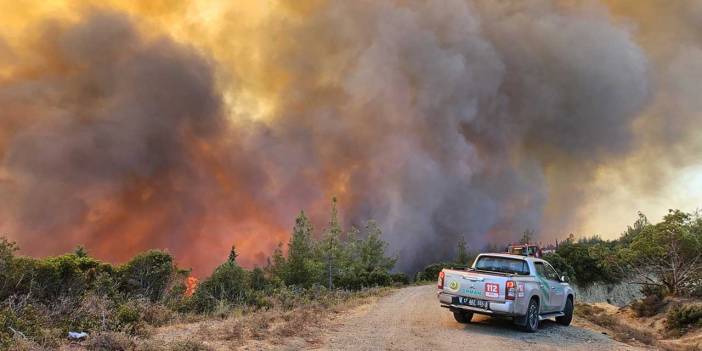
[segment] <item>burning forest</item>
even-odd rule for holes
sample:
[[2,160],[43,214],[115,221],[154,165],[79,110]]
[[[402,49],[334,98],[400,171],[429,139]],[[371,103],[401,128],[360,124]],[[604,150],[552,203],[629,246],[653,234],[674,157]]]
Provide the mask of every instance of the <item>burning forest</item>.
[[[303,208],[320,228],[327,218],[329,199],[337,196],[345,228],[375,218],[392,253],[399,253],[398,269],[409,270],[453,255],[454,243],[464,235],[474,245],[509,241],[529,227],[546,240],[571,232],[593,234],[625,226],[639,209],[661,214],[659,191],[698,162],[702,144],[695,127],[700,121],[702,7],[698,2],[632,1],[314,1],[169,2],[37,1],[31,5],[0,1],[0,162],[0,233],[17,242],[25,255],[56,255],[83,244],[97,258],[120,263],[149,248],[168,249],[182,267],[193,267],[196,277],[212,271],[236,242],[242,266],[261,266],[280,244],[288,241],[294,218]],[[699,199],[699,190],[683,188],[670,206],[686,207]]]

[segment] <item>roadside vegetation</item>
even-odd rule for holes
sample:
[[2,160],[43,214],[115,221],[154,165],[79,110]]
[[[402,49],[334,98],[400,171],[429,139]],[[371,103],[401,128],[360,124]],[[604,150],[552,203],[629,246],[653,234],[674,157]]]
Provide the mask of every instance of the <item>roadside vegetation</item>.
[[606,241],[595,238],[576,241],[569,240],[554,253],[545,257],[558,269],[571,276],[576,284],[585,286],[597,282],[638,284],[644,297],[612,313],[605,311],[593,312],[582,304],[577,309],[592,322],[615,331],[615,335],[639,334],[634,339],[666,349],[699,349],[702,345],[702,304],[702,217],[699,212],[687,213],[676,210],[672,210],[658,223],[651,223],[643,215],[616,240]]
[[297,216],[285,256],[282,245],[274,252],[267,265],[249,270],[239,266],[236,260],[238,253],[233,245],[227,259],[193,290],[188,287],[190,272],[177,266],[172,256],[165,251],[153,250],[139,254],[124,264],[114,265],[96,260],[82,247],[61,256],[38,259],[17,255],[18,245],[0,237],[0,349],[31,350],[55,349],[65,344],[68,331],[88,332],[90,336],[80,345],[90,350],[204,350],[210,347],[202,342],[203,338],[149,341],[156,328],[183,323],[200,322],[215,318],[227,320],[226,329],[213,331],[237,341],[261,338],[265,335],[290,336],[304,332],[307,325],[314,325],[327,312],[361,299],[383,294],[386,290],[378,288],[409,282],[404,274],[390,273],[398,257],[389,256],[380,228],[371,220],[361,228],[354,227],[344,231],[339,222],[334,199],[328,226],[317,234],[304,212]]

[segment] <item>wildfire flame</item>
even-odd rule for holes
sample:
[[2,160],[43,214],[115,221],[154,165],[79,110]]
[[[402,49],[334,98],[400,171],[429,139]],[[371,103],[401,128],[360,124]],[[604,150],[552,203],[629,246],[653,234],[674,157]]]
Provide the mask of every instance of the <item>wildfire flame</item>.
[[190,276],[185,280],[186,288],[184,295],[188,297],[192,296],[194,293],[197,287],[199,280],[193,276]]

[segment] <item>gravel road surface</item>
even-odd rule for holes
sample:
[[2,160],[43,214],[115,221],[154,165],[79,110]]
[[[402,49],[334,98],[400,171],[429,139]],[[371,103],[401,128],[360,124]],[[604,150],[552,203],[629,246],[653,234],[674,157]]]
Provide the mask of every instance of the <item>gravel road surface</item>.
[[448,310],[440,307],[436,297],[436,288],[432,285],[404,288],[371,304],[362,306],[345,315],[332,330],[328,332],[323,348],[329,350],[467,350],[585,350],[589,351],[610,350],[637,350],[637,348],[620,343],[598,332],[585,327],[576,320],[567,328],[550,321],[544,321],[537,333],[530,334],[518,330],[509,321],[474,315],[473,322],[464,325],[456,322]]

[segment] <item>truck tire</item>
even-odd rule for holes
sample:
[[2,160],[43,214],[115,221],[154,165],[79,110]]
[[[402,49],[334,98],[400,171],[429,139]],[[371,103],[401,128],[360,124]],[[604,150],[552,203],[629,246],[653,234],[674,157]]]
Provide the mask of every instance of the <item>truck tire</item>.
[[472,312],[456,311],[454,311],[453,314],[456,321],[463,324],[468,323],[471,321],[473,314]]
[[563,311],[564,315],[560,317],[556,317],[556,322],[564,326],[569,326],[572,320],[574,307],[572,298],[569,297],[567,300]]
[[529,303],[527,310],[527,314],[525,317],[525,322],[522,328],[524,331],[532,333],[538,331],[539,321],[539,303],[536,298],[532,298]]

